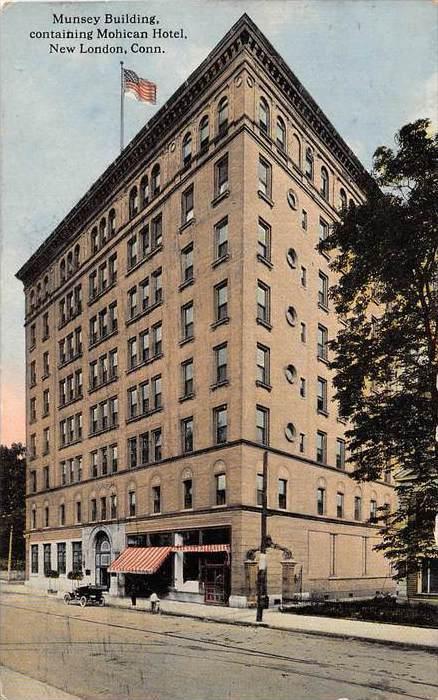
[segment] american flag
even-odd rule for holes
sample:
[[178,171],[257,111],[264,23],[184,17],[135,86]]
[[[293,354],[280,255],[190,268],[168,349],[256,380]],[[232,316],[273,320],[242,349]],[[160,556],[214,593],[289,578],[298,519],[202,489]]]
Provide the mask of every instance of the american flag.
[[124,92],[133,94],[137,100],[147,102],[154,104],[156,103],[156,84],[152,82],[139,77],[133,70],[123,69],[123,79]]

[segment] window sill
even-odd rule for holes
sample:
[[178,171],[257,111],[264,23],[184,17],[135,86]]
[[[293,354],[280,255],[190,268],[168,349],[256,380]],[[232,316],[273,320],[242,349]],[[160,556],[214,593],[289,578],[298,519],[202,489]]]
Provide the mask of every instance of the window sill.
[[263,388],[270,392],[271,392],[272,388],[273,387],[269,384],[266,384],[266,383],[259,380],[255,380],[257,381],[255,382],[257,387]]
[[191,226],[195,224],[196,220],[195,217],[192,217],[191,219],[185,222],[181,225],[179,229],[179,233],[181,233],[185,230]]
[[213,322],[210,326],[211,329],[214,330],[219,326],[228,324],[230,321],[230,317],[227,316],[222,319],[217,320]]
[[82,442],[82,437],[80,438],[78,438],[68,443],[59,446],[59,450],[61,450],[65,449],[74,445],[76,445]]
[[90,432],[88,435],[89,439],[97,436],[111,431],[118,428],[120,424],[116,423],[114,424],[102,429],[100,429],[94,432]]
[[182,396],[178,399],[180,403],[182,403],[195,397],[195,392],[191,392],[193,393],[187,394]]
[[163,301],[162,299],[158,301],[156,301],[145,309],[138,313],[134,316],[126,321],[126,326],[127,326],[134,323],[145,316],[152,312],[155,309],[162,305]]
[[317,409],[317,414],[320,415],[321,415],[327,418],[329,417],[329,413],[325,410],[321,409]]
[[83,355],[82,350],[81,352],[76,354],[70,358],[58,364],[58,370],[62,369],[69,364],[82,357]]
[[30,383],[29,388],[31,389],[35,387],[36,387],[37,383],[35,380],[34,382]]
[[230,385],[229,384],[229,380],[227,379],[225,379],[210,386],[210,390],[213,391],[222,387]]
[[185,280],[179,285],[178,289],[180,292],[184,290],[186,288],[194,284],[195,280],[194,276]]
[[257,260],[265,265],[270,269],[274,268],[273,267],[273,265],[271,261],[263,256],[259,253],[257,253]]
[[146,262],[153,258],[157,253],[163,250],[163,245],[159,244],[148,253],[145,255],[137,262],[131,266],[128,267],[125,277],[129,276],[131,274],[140,267]]
[[256,320],[257,324],[262,326],[266,328],[267,330],[271,331],[272,329],[272,325],[267,321],[263,319],[257,317]]
[[89,307],[91,306],[100,299],[109,291],[115,287],[117,283],[117,279],[114,280],[114,281],[103,289],[97,292],[96,294],[89,298],[87,306]]
[[158,354],[154,355],[147,359],[126,370],[126,374],[129,374],[141,368],[153,363],[155,361],[162,358],[164,356],[162,352]]
[[82,394],[78,396],[65,402],[66,403],[60,404],[58,406],[58,410],[61,410],[79,401],[83,398],[83,395]]
[[51,414],[49,413],[51,412],[47,411],[43,413],[42,412],[41,418],[46,418]]
[[43,341],[41,342],[44,342],[49,339],[50,335],[49,337],[49,334],[45,335],[44,335],[41,340]]
[[126,424],[130,424],[138,421],[145,418],[157,413],[161,412],[163,410],[163,406],[162,406],[155,408],[151,409],[148,411],[126,419]]
[[329,362],[327,358],[324,358],[320,356],[317,356],[317,360],[328,366],[329,364]]
[[70,316],[66,319],[62,321],[58,324],[58,330],[60,330],[66,326],[73,320],[78,317],[82,313],[82,309],[76,311]]
[[276,147],[277,154],[281,157],[281,158],[287,162],[288,160],[288,155],[284,147],[280,146],[277,142]]
[[48,449],[46,449],[42,452],[42,456],[47,456],[50,452],[50,450]]
[[114,336],[118,333],[118,329],[116,328],[117,329],[113,330],[97,340],[90,344],[89,345],[88,349],[91,350],[93,349]]
[[220,265],[220,264],[225,262],[229,260],[230,259],[230,255],[231,254],[227,253],[226,254],[220,257],[213,261],[211,265],[213,269]]
[[220,202],[224,200],[230,196],[230,191],[231,190],[227,189],[225,191],[215,196],[213,200],[211,201],[211,205],[212,207],[216,207]]
[[194,341],[195,336],[192,336],[185,338],[179,341],[179,345],[180,347],[190,342]]
[[[323,257],[328,261],[330,261],[331,257],[329,253],[325,251],[320,249],[318,243],[318,246],[317,246],[319,254]],[[319,241],[320,244],[323,241]]]
[[267,195],[260,190],[258,190],[257,193],[259,198],[266,202],[272,209],[274,205],[274,202],[269,195]]
[[97,391],[102,388],[107,386],[113,383],[119,379],[118,375],[115,375],[104,382],[94,387],[90,387],[88,390],[88,394],[91,394]]
[[41,376],[41,380],[43,381],[49,378],[50,377],[50,373],[46,373],[48,374],[45,374]]
[[329,313],[329,308],[325,305],[320,302],[318,302],[318,308],[322,310],[326,313]]
[[28,350],[29,352],[33,352],[34,351],[36,347],[36,343],[35,343],[31,345]]

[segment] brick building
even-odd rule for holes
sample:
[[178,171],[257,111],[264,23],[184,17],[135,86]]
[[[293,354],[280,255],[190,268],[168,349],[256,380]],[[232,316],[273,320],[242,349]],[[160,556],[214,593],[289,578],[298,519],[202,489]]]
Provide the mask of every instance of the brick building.
[[245,605],[253,599],[254,567],[247,552],[259,546],[262,460],[268,450],[268,531],[274,541],[291,551],[294,563],[286,576],[282,550],[268,552],[268,588],[272,600],[297,593],[342,596],[392,588],[387,562],[372,549],[379,537],[372,521],[376,508],[395,499],[390,481],[357,485],[349,476],[345,460],[344,423],[338,419],[328,363],[327,341],[337,333],[337,321],[326,292],[333,279],[328,260],[315,249],[342,207],[359,200],[366,171],[303,87],[253,22],[245,14],[111,165],[19,271],[26,295],[27,427],[28,461],[27,542],[29,585],[47,588],[46,570],[59,570],[58,589],[71,588],[66,574],[79,568],[87,580],[109,587],[112,594],[124,595],[131,587],[167,589],[172,597]]

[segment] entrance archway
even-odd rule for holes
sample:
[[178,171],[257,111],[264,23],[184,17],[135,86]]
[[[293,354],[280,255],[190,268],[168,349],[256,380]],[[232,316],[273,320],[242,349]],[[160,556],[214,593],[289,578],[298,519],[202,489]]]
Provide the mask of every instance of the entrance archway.
[[111,546],[108,537],[105,532],[101,532],[96,536],[95,545],[95,576],[96,584],[106,589],[109,589],[110,583],[110,578],[108,572],[108,568],[111,561]]

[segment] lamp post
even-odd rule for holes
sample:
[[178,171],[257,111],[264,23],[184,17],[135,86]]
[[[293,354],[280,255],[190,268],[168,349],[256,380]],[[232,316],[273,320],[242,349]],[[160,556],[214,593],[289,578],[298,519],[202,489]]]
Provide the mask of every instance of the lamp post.
[[259,557],[257,577],[257,610],[256,621],[261,622],[263,618],[263,610],[265,606],[266,596],[266,582],[267,578],[266,559],[267,522],[267,508],[268,454],[266,450],[263,455],[263,476],[262,499],[261,522],[260,557]]

